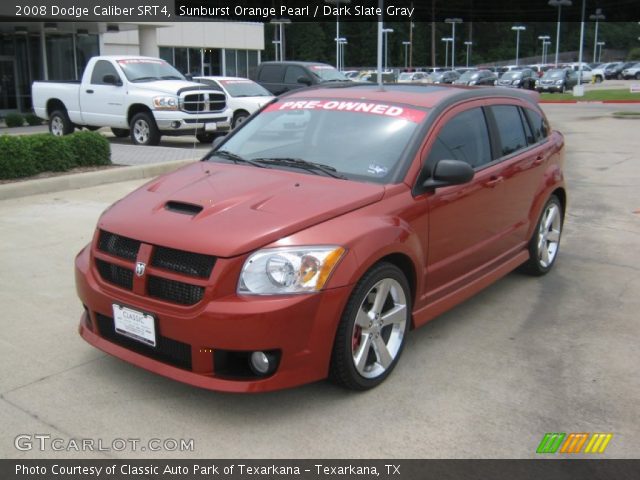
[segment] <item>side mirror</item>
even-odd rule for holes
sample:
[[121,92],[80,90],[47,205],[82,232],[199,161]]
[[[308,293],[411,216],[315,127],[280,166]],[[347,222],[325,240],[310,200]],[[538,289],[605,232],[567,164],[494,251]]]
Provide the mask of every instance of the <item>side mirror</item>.
[[184,75],[185,79],[188,81],[193,81],[193,75],[190,73],[188,73]]
[[115,75],[111,74],[107,74],[103,76],[103,83],[105,84],[117,86],[121,86],[122,82]]
[[215,137],[212,143],[212,147],[214,150],[221,144],[225,137],[223,135]]
[[311,84],[311,80],[308,78],[303,76],[299,76],[297,80],[297,83],[307,85],[305,86],[310,86]]
[[472,179],[475,173],[472,167],[466,162],[458,160],[445,160],[438,161],[433,169],[432,176],[423,183],[423,187],[429,189],[433,189],[446,186],[467,183]]

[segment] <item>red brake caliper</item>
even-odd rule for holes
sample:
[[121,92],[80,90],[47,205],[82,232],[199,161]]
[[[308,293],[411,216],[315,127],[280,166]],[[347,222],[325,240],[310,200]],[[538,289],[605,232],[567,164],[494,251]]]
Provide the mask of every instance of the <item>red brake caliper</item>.
[[359,346],[361,342],[361,339],[362,329],[359,325],[355,325],[354,331],[352,339],[352,351],[355,352]]

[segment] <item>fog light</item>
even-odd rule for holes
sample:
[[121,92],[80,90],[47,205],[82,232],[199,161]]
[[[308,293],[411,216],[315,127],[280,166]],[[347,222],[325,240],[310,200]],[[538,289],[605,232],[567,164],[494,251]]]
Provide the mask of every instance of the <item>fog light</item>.
[[260,375],[264,375],[268,373],[271,369],[271,364],[270,359],[268,355],[261,351],[256,351],[251,354],[250,360],[250,364],[251,368],[256,374]]
[[179,128],[180,126],[180,121],[174,121],[171,123],[171,127],[175,129]]

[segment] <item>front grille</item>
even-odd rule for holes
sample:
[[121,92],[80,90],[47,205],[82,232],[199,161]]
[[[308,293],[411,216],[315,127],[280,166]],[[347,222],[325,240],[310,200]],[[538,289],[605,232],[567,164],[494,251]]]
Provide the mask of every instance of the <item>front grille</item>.
[[116,333],[113,319],[109,317],[96,313],[96,318],[100,335],[111,342],[138,353],[165,363],[184,369],[191,370],[192,366],[191,349],[190,345],[179,341],[164,337],[156,332],[156,347],[150,347],[120,334]]
[[195,94],[189,94],[185,96],[182,102],[182,109],[187,112],[195,113],[206,112],[212,112],[224,110],[226,106],[226,103],[224,94],[208,93],[199,93]]
[[182,251],[164,247],[155,247],[151,263],[151,265],[184,274],[204,278],[208,278],[210,275],[215,262],[215,257],[207,255]]
[[202,112],[206,111],[206,99],[205,94],[193,94],[185,96],[183,104],[183,109],[188,112]]
[[204,287],[167,279],[150,275],[148,279],[148,294],[152,297],[184,305],[193,305],[199,302],[202,298],[204,294]]
[[131,291],[133,287],[133,271],[129,269],[98,259],[96,259],[96,264],[99,273],[103,280]]
[[140,246],[141,242],[136,240],[110,233],[105,231],[101,231],[98,241],[98,249],[108,254],[128,260],[135,260]]

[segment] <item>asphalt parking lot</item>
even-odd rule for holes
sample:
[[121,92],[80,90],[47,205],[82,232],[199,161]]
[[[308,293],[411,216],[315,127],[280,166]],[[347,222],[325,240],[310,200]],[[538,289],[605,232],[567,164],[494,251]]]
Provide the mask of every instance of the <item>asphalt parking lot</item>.
[[[0,295],[2,335],[0,339],[0,457],[5,458],[76,457],[267,458],[489,458],[532,458],[545,432],[613,432],[613,438],[603,457],[636,458],[640,441],[639,313],[640,307],[640,162],[638,151],[639,120],[614,119],[608,114],[640,105],[545,105],[552,126],[565,134],[567,146],[566,173],[569,186],[569,207],[558,265],[547,277],[533,278],[514,273],[410,335],[399,366],[384,384],[368,393],[354,394],[322,382],[286,391],[250,396],[222,394],[189,387],[150,373],[104,354],[83,342],[76,331],[81,309],[74,287],[73,258],[90,239],[98,216],[109,204],[144,182],[136,181],[0,201]],[[13,444],[18,434],[47,434],[54,438],[94,438],[109,444],[115,439],[194,439],[193,452],[88,452],[18,451]]]

